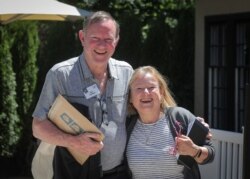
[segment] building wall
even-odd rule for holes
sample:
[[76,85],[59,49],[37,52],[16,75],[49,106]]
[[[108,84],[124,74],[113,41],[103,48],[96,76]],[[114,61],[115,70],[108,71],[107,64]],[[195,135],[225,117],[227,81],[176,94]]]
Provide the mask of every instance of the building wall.
[[194,96],[195,100],[195,107],[194,105],[195,114],[198,115],[203,116],[204,114],[204,79],[204,51],[205,45],[204,38],[205,36],[204,31],[205,31],[204,27],[205,23],[204,20],[206,16],[216,15],[233,14],[237,13],[250,12],[250,0],[196,0],[196,4],[195,25],[195,34],[196,32],[195,39],[195,92]]

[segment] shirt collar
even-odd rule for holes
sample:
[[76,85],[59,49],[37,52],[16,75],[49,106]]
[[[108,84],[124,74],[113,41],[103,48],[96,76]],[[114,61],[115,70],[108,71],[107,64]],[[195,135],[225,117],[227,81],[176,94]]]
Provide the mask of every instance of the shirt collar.
[[109,73],[111,78],[112,78],[118,79],[118,73],[117,68],[114,67],[116,67],[115,62],[116,61],[112,58],[110,58],[108,63]]
[[[89,69],[85,59],[82,53],[79,57],[79,59],[81,66],[84,77],[85,78],[93,78],[93,76],[90,70]],[[108,66],[109,74],[110,78],[113,78],[118,79],[118,72],[116,67],[115,69],[115,60],[112,58],[110,58],[108,62]]]

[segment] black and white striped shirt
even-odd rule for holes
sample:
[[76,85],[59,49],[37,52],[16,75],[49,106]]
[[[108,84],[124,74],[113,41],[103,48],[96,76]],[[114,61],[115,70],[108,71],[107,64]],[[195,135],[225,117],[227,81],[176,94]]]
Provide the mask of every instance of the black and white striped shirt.
[[127,151],[127,155],[128,163],[133,175],[133,179],[184,179],[183,170],[183,166],[177,164],[176,156],[170,154],[170,150],[176,145],[172,135],[165,115],[164,118],[160,119],[155,123],[151,124],[145,124],[138,120],[137,121],[134,128],[129,141]]

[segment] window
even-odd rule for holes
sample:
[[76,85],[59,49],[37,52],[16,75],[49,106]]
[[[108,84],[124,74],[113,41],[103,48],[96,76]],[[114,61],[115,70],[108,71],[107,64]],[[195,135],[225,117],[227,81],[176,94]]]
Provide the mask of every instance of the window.
[[206,30],[205,35],[205,93],[205,114],[211,127],[214,128],[232,131],[241,132],[244,121],[245,110],[245,87],[247,83],[250,83],[250,75],[249,77],[250,70],[249,66],[250,56],[250,14],[240,14],[236,15],[233,15],[210,17],[205,18],[205,26]]

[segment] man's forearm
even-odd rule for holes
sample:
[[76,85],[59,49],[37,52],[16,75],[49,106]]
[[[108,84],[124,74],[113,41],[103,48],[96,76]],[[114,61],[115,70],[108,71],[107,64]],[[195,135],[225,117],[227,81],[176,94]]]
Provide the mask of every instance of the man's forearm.
[[55,126],[51,121],[47,120],[43,120],[35,119],[34,117],[32,125],[33,135],[33,136],[41,140],[54,145],[66,147],[69,147],[69,138],[72,136],[69,134],[65,133]]

